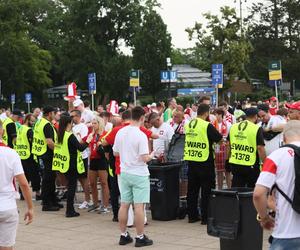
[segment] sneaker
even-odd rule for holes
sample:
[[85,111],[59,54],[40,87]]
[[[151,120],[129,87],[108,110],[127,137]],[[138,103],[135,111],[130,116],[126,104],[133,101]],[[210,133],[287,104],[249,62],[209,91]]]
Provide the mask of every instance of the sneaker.
[[88,212],[95,212],[93,211],[99,210],[99,206],[97,205],[92,205],[88,210]]
[[111,212],[107,209],[109,208],[103,207],[101,207],[98,213],[101,214],[105,214]]
[[89,201],[88,203],[88,207],[94,206],[93,205],[93,201]]
[[133,240],[129,233],[127,231],[127,236],[123,236],[123,235],[120,236],[119,245],[125,245],[129,244],[133,242]]
[[136,238],[135,247],[140,247],[153,245],[153,240],[149,239],[144,233],[143,238]]
[[89,202],[85,201],[80,205],[79,206],[78,208],[81,209],[85,209],[89,208],[88,203]]

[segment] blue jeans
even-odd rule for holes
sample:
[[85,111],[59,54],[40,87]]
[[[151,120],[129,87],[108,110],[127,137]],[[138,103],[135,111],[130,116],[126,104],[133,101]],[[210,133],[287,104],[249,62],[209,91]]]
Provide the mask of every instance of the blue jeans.
[[270,250],[300,250],[300,238],[282,239],[278,239],[274,238],[270,248]]

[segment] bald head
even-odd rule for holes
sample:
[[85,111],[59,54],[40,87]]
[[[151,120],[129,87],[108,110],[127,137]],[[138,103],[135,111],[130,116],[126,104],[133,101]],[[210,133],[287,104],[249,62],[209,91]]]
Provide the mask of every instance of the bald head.
[[292,142],[295,141],[300,141],[300,121],[298,120],[290,120],[286,125],[283,131],[284,140],[287,144]]

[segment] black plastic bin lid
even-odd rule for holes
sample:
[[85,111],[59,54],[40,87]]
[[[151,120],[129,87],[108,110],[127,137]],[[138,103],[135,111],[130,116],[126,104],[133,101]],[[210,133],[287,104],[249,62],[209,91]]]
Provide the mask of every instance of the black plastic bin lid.
[[172,162],[168,162],[166,163],[156,163],[152,165],[150,165],[148,166],[149,170],[160,170],[165,169],[163,170],[168,170],[176,168],[180,168],[183,164],[183,162],[178,162],[180,163],[176,162],[177,163]]
[[234,188],[218,190],[213,189],[211,194],[214,195],[231,196],[248,197],[252,197],[253,195],[253,188],[235,187],[237,188]]

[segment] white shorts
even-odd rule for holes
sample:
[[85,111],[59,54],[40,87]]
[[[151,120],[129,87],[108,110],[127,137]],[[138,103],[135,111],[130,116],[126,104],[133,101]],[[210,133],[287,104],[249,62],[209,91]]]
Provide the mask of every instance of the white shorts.
[[16,236],[18,223],[19,221],[19,216],[17,208],[5,211],[0,211],[0,247],[11,247],[15,245]]

